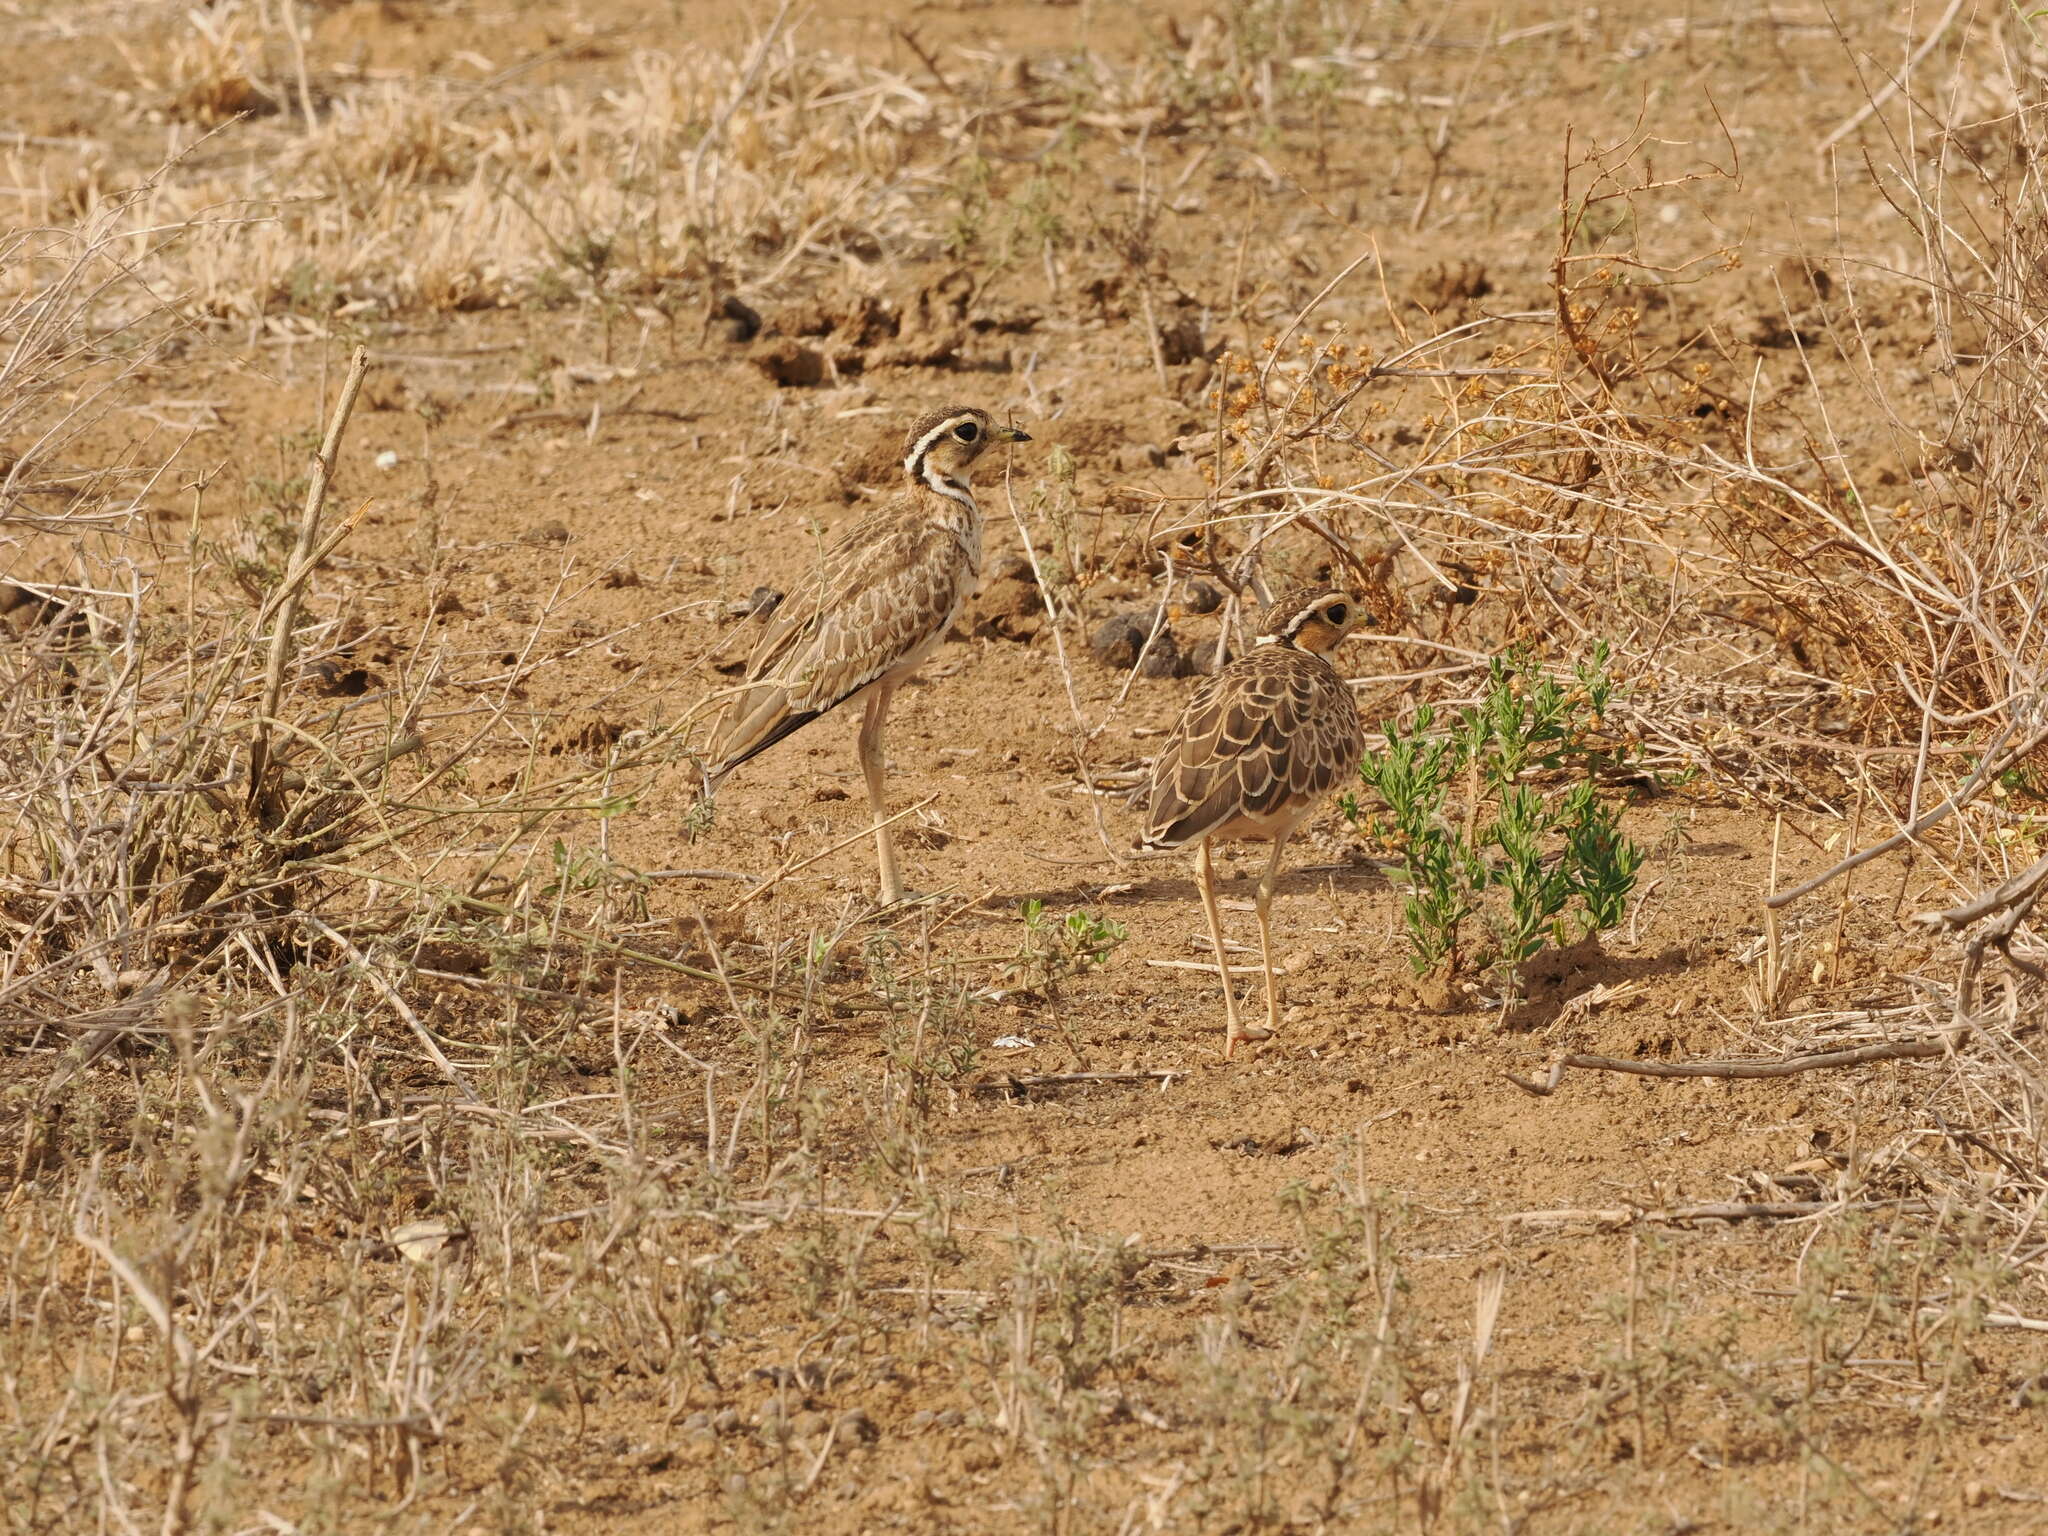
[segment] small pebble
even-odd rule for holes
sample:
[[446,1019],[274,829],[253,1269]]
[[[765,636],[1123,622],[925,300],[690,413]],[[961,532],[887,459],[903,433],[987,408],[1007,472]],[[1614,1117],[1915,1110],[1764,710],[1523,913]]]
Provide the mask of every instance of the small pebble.
[[952,1429],[961,1427],[965,1422],[965,1415],[958,1409],[948,1409],[940,1412],[935,1416],[935,1423],[941,1428]]
[[736,1410],[728,1408],[719,1412],[712,1420],[712,1426],[718,1433],[725,1434],[737,1431],[742,1425],[741,1417]]
[[727,1477],[724,1482],[724,1491],[728,1496],[736,1498],[744,1496],[748,1491],[748,1480],[744,1473],[734,1472]]
[[798,1415],[794,1421],[794,1429],[797,1434],[804,1437],[814,1437],[825,1432],[829,1421],[824,1413],[813,1410]]
[[387,471],[396,468],[400,461],[400,456],[395,450],[387,449],[376,454],[374,461],[378,469]]
[[842,1413],[836,1422],[836,1432],[842,1442],[872,1443],[879,1438],[879,1429],[865,1411],[855,1408]]
[[684,1432],[710,1431],[713,1423],[711,1414],[706,1411],[698,1411],[687,1416],[682,1425]]
[[827,360],[824,354],[793,339],[785,339],[755,353],[751,360],[758,369],[779,387],[814,387],[825,381],[829,371]]
[[909,1417],[909,1427],[914,1430],[921,1430],[929,1427],[934,1423],[936,1416],[931,1410],[920,1410]]

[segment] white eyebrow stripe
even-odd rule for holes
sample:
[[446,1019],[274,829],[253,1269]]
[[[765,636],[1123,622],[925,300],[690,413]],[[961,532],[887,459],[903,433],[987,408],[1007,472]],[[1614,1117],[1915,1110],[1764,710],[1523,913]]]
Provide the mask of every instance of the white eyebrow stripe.
[[929,431],[913,446],[904,463],[907,474],[914,478],[925,479],[923,460],[932,446],[960,421],[971,418],[963,416],[948,417]]

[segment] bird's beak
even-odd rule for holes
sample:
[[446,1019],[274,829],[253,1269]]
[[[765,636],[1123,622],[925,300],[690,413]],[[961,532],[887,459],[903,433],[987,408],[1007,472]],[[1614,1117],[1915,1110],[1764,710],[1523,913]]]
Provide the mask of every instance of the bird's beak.
[[1030,435],[1014,427],[998,425],[993,430],[992,435],[996,441],[1018,443],[1031,441]]

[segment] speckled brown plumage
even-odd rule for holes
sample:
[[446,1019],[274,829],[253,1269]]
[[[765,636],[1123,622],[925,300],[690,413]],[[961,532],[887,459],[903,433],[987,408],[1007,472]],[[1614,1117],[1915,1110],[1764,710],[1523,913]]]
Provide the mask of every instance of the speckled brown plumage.
[[[906,490],[864,519],[821,556],[816,568],[770,615],[727,706],[707,756],[710,790],[745,762],[829,711],[860,697],[866,704],[859,751],[876,821],[884,817],[882,728],[890,697],[938,645],[981,577],[982,521],[967,481],[969,467],[991,443],[1029,441],[1026,434],[994,424],[985,412],[969,407],[950,407],[921,416],[906,436]],[[883,902],[901,901],[903,892],[887,827],[876,832]]]
[[1278,1003],[1270,957],[1270,904],[1285,841],[1327,794],[1351,777],[1363,752],[1363,728],[1349,689],[1325,655],[1370,616],[1351,595],[1325,588],[1304,588],[1287,594],[1266,611],[1255,648],[1200,685],[1151,766],[1140,847],[1157,850],[1195,845],[1198,879],[1225,990],[1228,1057],[1242,1036],[1216,906],[1210,844],[1217,838],[1271,839],[1273,848],[1256,902],[1266,976],[1269,1032],[1278,1025]]
[[1174,848],[1206,836],[1264,836],[1258,828],[1314,804],[1351,775],[1362,751],[1363,731],[1350,691],[1327,659],[1285,644],[1267,644],[1234,661],[1203,684],[1185,710],[1153,766],[1143,846],[1154,849]]
[[712,755],[714,784],[752,757],[879,681],[901,682],[911,674],[945,633],[979,575],[980,526],[949,501],[942,509],[919,504],[941,499],[927,492],[897,499],[861,522],[821,557],[817,569],[775,609],[747,661],[744,687],[734,696]]

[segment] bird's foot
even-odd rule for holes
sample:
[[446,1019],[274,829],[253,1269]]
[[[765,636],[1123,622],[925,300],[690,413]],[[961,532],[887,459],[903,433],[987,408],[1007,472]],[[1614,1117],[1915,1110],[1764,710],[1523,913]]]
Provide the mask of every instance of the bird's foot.
[[1260,1042],[1273,1038],[1277,1031],[1264,1025],[1241,1025],[1234,1029],[1225,1024],[1226,1041],[1222,1055],[1224,1060],[1231,1060],[1238,1043],[1242,1041]]

